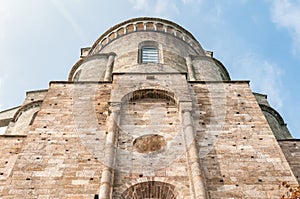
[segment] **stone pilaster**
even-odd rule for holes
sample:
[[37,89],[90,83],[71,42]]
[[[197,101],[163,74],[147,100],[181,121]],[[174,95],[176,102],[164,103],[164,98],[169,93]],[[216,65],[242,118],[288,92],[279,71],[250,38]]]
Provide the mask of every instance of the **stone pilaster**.
[[110,53],[108,58],[108,62],[107,62],[105,74],[104,79],[104,81],[111,81],[112,79],[113,64],[114,64],[115,55],[114,53]]
[[184,139],[186,150],[187,161],[190,174],[190,181],[192,186],[191,188],[192,194],[191,194],[194,199],[198,199],[199,198],[204,199],[208,198],[206,191],[205,183],[205,179],[201,171],[200,158],[199,160],[197,145],[193,126],[193,122],[191,111],[191,103],[181,103],[182,119],[182,126],[184,135]]
[[113,183],[114,164],[115,162],[115,142],[117,134],[117,129],[119,121],[120,105],[120,103],[116,103],[112,102],[110,105],[110,110],[109,123],[106,140],[105,147],[105,157],[104,161],[105,167],[102,172],[100,188],[99,197],[101,199],[110,199],[112,191]]
[[189,56],[184,59],[186,59],[186,63],[188,71],[188,78],[190,81],[194,81],[196,80],[195,77],[194,71],[193,69],[192,60],[190,56]]

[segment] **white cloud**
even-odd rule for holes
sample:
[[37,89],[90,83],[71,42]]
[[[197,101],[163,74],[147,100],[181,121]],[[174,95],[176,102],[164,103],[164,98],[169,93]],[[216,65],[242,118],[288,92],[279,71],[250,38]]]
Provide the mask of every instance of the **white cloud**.
[[157,14],[164,15],[168,15],[168,13],[173,12],[175,12],[178,16],[179,12],[179,11],[176,5],[176,3],[175,5],[172,1],[166,0],[157,0],[156,2],[155,11]]
[[[71,26],[77,35],[83,40],[85,40],[85,38],[84,33],[83,33],[81,28],[77,22],[75,17],[73,17],[71,13],[68,10],[66,4],[65,6],[63,1],[53,0],[51,0],[52,3],[65,19]],[[77,3],[79,2],[81,1],[77,1]],[[72,3],[74,3],[73,1]]]
[[134,6],[133,8],[137,10],[144,10],[148,11],[149,9],[149,3],[148,5],[149,1],[147,0],[130,0],[131,3],[135,5]]
[[293,41],[293,53],[296,54],[296,53],[300,53],[300,21],[299,23],[300,17],[300,0],[291,1],[289,0],[274,0],[273,2],[272,0],[271,13],[271,17],[273,22],[279,27],[286,28],[290,33],[292,37]]
[[268,95],[268,100],[272,106],[279,111],[282,107],[283,102],[284,90],[282,86],[282,82],[281,78],[284,71],[279,67],[275,64],[263,59],[257,55],[249,53],[242,57],[238,58],[235,64],[235,70],[239,76],[245,79],[250,79],[251,88],[255,92],[266,94]]
[[169,0],[130,0],[130,4],[131,3],[134,5],[133,8],[139,11],[145,12],[144,13],[145,15],[149,15],[168,16],[173,15],[174,13],[177,15],[179,14],[179,10],[177,6],[173,1]]
[[203,1],[201,0],[183,0],[181,1],[185,4],[196,3],[200,3]]
[[2,85],[2,81],[0,78],[0,112],[2,109],[2,105],[3,107],[1,99],[2,97],[2,90],[1,89]]
[[0,27],[2,27],[0,33],[0,41],[3,40],[1,41],[5,40],[6,34],[6,27],[9,22],[9,20],[11,16],[11,14],[10,5],[6,3],[2,4],[1,3],[0,10],[1,15],[0,20]]

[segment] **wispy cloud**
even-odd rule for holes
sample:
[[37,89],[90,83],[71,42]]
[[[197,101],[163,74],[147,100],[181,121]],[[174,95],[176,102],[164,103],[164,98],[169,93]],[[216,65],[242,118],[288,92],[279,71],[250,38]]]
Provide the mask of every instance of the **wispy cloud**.
[[[0,79],[0,111],[2,110],[2,106],[4,106],[2,104],[1,98],[2,98],[2,92],[1,92],[2,91],[2,80]],[[0,77],[1,78],[1,77]]]
[[271,11],[271,16],[272,20],[278,27],[285,28],[289,31],[292,37],[293,41],[293,53],[296,54],[300,53],[300,25],[299,21],[300,17],[300,0],[273,0],[275,1],[270,1],[272,2]]
[[179,10],[175,3],[169,0],[157,0],[156,3],[155,7],[155,11],[157,14],[161,14],[165,15],[171,12],[173,12],[177,15],[179,14]]
[[1,41],[5,40],[6,34],[6,25],[9,24],[9,18],[11,17],[10,6],[8,3],[4,3],[6,4],[1,4],[0,9],[1,16],[0,19],[0,27],[2,27],[0,33],[0,41]]
[[76,21],[76,18],[72,16],[72,14],[67,10],[66,6],[65,6],[63,1],[53,0],[51,0],[52,3],[65,19],[71,26],[77,35],[83,40],[85,40],[85,37],[83,32],[82,31],[82,30]]
[[134,5],[133,8],[137,10],[143,10],[148,11],[150,7],[149,6],[149,1],[147,0],[130,0],[130,2]]
[[177,15],[179,14],[179,10],[177,6],[173,1],[169,0],[130,0],[130,4],[131,2],[134,6],[133,7],[135,10],[142,11],[147,15],[149,15],[168,16],[173,15],[174,13]]
[[183,0],[181,1],[185,4],[198,3],[198,4],[203,2],[201,1],[203,0]]
[[248,53],[242,57],[238,58],[234,65],[235,65],[235,69],[239,74],[242,78],[250,79],[251,88],[255,92],[263,93],[268,95],[268,100],[270,104],[280,111],[282,107],[283,102],[283,98],[282,98],[284,90],[282,84],[282,75],[284,71],[277,65],[267,60],[265,60],[261,57],[257,55],[252,53]]

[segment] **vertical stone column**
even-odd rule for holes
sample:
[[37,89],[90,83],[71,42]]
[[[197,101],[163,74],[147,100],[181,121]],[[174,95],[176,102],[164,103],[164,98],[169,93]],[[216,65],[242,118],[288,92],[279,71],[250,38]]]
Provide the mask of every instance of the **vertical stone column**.
[[188,165],[190,173],[190,179],[192,187],[192,195],[194,199],[204,199],[208,198],[206,190],[205,181],[201,169],[200,161],[198,152],[197,145],[194,132],[192,115],[191,113],[192,107],[191,103],[183,104],[181,102],[182,120],[183,130],[184,136],[184,140],[186,149],[186,153]]
[[189,81],[193,81],[197,80],[195,78],[195,76],[192,63],[192,58],[189,56],[184,59],[186,59],[186,63],[188,71],[188,77]]
[[102,172],[100,188],[99,195],[99,199],[108,199],[112,198],[113,181],[115,157],[115,146],[118,128],[119,122],[119,116],[121,104],[119,103],[112,102],[110,105],[110,114],[109,118],[107,135],[106,139],[105,148],[105,156],[104,161],[105,167]]
[[115,53],[110,53],[108,57],[108,61],[106,67],[105,75],[104,77],[104,81],[112,81],[112,74],[114,61],[115,55]]

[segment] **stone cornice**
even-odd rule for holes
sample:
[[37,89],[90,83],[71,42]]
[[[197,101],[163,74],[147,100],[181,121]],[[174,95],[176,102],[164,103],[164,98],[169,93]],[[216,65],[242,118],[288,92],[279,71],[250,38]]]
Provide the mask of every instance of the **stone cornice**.
[[203,49],[192,34],[182,27],[175,23],[164,19],[148,17],[139,17],[141,18],[136,18],[125,21],[118,24],[114,26],[101,35],[92,46],[89,52],[89,55],[99,52],[102,48],[112,41],[120,37],[129,33],[141,31],[152,31],[166,33],[181,39],[187,43],[192,47],[200,54],[205,54]]

